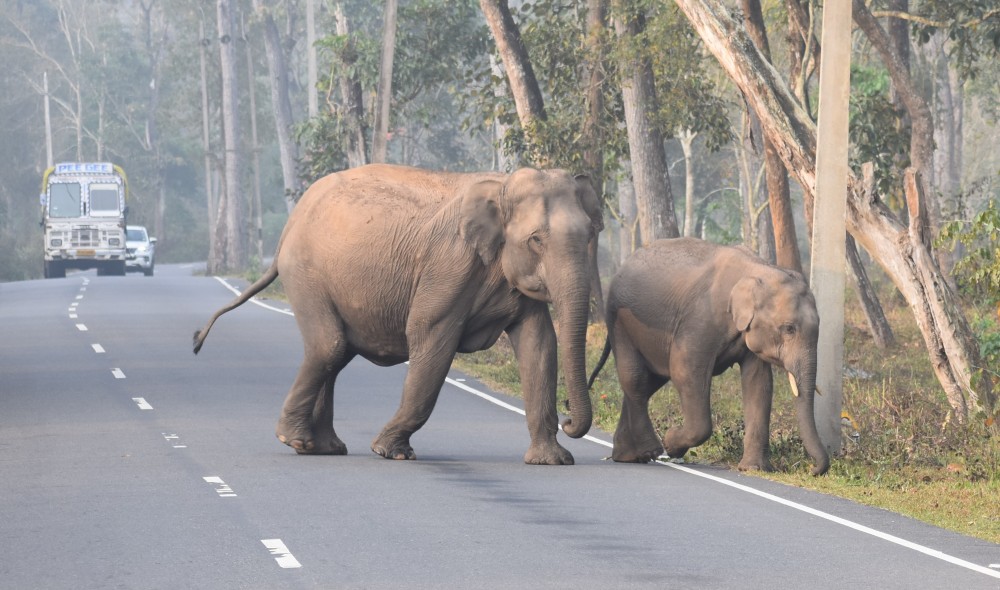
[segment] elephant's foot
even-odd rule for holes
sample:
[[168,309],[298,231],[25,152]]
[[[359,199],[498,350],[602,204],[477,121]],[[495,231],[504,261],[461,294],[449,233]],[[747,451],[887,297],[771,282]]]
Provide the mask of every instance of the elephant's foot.
[[313,442],[312,449],[300,449],[293,446],[298,454],[309,455],[348,455],[347,445],[339,439],[336,435],[318,436]]
[[655,460],[663,454],[664,450],[662,446],[658,444],[654,446],[643,448],[628,447],[622,446],[616,443],[613,448],[612,455],[612,460],[616,462],[645,463]]
[[633,430],[619,427],[616,431],[613,440],[612,460],[616,462],[645,463],[655,460],[663,454],[664,448],[654,430],[650,429],[644,436],[633,436]]
[[308,425],[302,426],[295,426],[289,423],[284,415],[279,420],[275,433],[278,440],[292,448],[298,453],[305,453],[310,454],[314,453],[317,446],[311,429]]
[[574,459],[571,453],[553,440],[545,443],[533,443],[529,448],[524,456],[524,463],[534,465],[574,465]]
[[741,460],[737,467],[739,471],[754,471],[773,472],[774,469],[769,460],[761,457],[751,458],[744,456]]
[[403,439],[397,434],[389,434],[383,431],[373,442],[371,446],[372,451],[381,456],[388,459],[401,460],[415,460],[416,456],[414,451],[407,439]]

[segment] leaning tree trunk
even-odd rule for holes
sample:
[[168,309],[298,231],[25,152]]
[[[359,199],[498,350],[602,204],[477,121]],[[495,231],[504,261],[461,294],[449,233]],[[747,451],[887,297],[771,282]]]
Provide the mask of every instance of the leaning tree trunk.
[[[788,176],[780,157],[769,139],[764,138],[763,143],[769,206],[775,245],[775,258],[778,266],[795,270],[801,273],[803,271],[792,209]],[[771,61],[770,49],[763,18],[760,0],[741,0],[749,33],[764,57]]]
[[[909,226],[904,226],[873,191],[866,191],[854,175],[849,178],[847,218],[848,231],[875,258],[907,300],[923,335],[934,370],[958,419],[965,420],[969,409],[991,409],[994,397],[988,379],[982,379],[974,386],[973,374],[981,365],[979,350],[956,296],[950,289],[935,260],[923,220],[920,189],[907,191],[915,213]],[[777,72],[760,54],[749,38],[740,20],[734,17],[720,0],[675,0],[710,50],[759,116],[766,136],[773,141],[788,170],[792,172],[806,193],[814,196],[816,185],[815,155],[816,151],[816,127],[786,87]],[[910,173],[907,184],[919,189],[918,179]]]

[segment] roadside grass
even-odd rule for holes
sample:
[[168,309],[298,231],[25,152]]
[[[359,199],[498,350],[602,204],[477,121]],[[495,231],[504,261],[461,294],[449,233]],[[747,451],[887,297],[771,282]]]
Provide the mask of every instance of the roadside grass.
[[[776,472],[754,474],[779,482],[823,492],[906,515],[940,527],[1000,544],[1000,436],[986,415],[970,416],[969,425],[958,424],[932,371],[920,333],[905,302],[896,295],[883,296],[882,302],[898,342],[892,349],[879,350],[872,342],[863,316],[848,293],[845,345],[844,409],[851,418],[844,421],[843,453],[833,459],[828,475],[814,478],[808,473],[811,465],[799,438],[791,392],[783,371],[776,369],[771,426],[771,459]],[[684,460],[689,463],[721,465],[734,469],[742,456],[743,425],[738,367],[712,380],[713,435],[705,444],[689,451]],[[490,351],[459,355],[455,365],[498,390],[520,396],[518,368],[508,341],[504,337]],[[591,389],[595,426],[609,433],[616,429],[622,396],[611,357]],[[682,421],[676,390],[669,384],[651,399],[651,418],[660,433]],[[588,331],[588,372],[597,364],[607,334],[603,325],[591,325]],[[993,310],[968,310],[974,325],[996,331],[997,323],[978,319],[992,316]],[[980,335],[980,339],[996,338],[993,332]],[[560,409],[566,395],[560,385]]]

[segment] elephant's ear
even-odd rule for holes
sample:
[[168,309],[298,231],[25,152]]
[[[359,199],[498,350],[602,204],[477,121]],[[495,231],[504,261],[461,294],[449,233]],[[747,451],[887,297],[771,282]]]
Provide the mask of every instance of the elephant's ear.
[[498,254],[504,242],[504,229],[497,200],[502,190],[502,184],[496,181],[488,180],[474,184],[462,198],[460,213],[459,234],[474,249],[485,264],[490,264]]
[[729,311],[737,328],[741,332],[748,331],[756,311],[758,296],[763,286],[759,278],[752,277],[744,277],[738,281],[731,291],[729,302]]
[[604,229],[602,206],[601,200],[598,196],[588,175],[582,174],[574,176],[577,186],[576,193],[581,205],[591,219],[592,225],[595,235]]

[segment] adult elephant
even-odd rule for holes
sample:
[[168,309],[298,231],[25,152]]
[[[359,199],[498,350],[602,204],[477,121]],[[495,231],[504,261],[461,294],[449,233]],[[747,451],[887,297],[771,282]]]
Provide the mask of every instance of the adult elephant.
[[586,384],[584,359],[589,297],[588,244],[603,227],[599,201],[588,179],[557,170],[521,169],[509,175],[493,173],[445,173],[391,165],[369,165],[325,176],[308,189],[289,217],[270,269],[234,301],[217,311],[193,340],[197,354],[216,319],[247,301],[280,275],[304,341],[304,360],[284,403],[276,432],[278,439],[303,454],[344,454],[348,451],[333,428],[334,384],[339,371],[357,354],[383,367],[410,360],[400,406],[370,447],[385,458],[416,459],[409,438],[428,420],[455,354],[487,349],[506,331],[518,360],[531,442],[523,460],[531,464],[573,464],[573,456],[557,442],[558,418],[556,407],[557,338],[547,304],[552,303],[559,320],[559,340],[571,414],[562,429],[573,438],[584,436],[592,422],[592,411]]
[[[799,273],[771,266],[745,249],[717,245],[691,238],[658,240],[633,254],[611,281],[607,303],[608,338],[601,359],[590,379],[591,384],[613,350],[624,395],[620,420],[614,436],[613,460],[624,462],[649,462],[665,451],[670,457],[682,457],[689,449],[705,442],[712,433],[710,398],[711,379],[735,364],[740,364],[745,425],[744,450],[738,469],[771,471],[768,437],[773,388],[771,364],[787,369],[796,399],[797,420],[804,446],[814,462],[813,475],[823,474],[829,469],[829,457],[817,433],[813,411],[819,320],[813,295]],[[672,380],[680,396],[683,424],[666,432],[661,443],[649,416],[649,401],[653,393]]]

